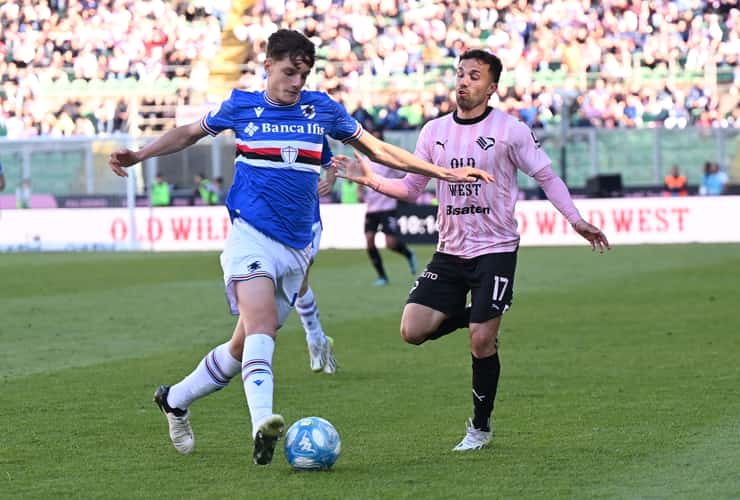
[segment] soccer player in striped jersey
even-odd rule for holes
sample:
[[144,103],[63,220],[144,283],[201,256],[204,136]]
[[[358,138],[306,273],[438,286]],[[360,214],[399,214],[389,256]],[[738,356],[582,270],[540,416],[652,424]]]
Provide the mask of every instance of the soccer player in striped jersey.
[[[481,50],[472,50],[461,55],[457,70],[456,87],[457,111],[430,121],[422,128],[416,147],[416,156],[453,170],[473,166],[488,171],[496,180],[489,184],[477,182],[453,184],[442,180],[437,183],[439,237],[437,251],[412,288],[402,315],[400,328],[402,339],[416,345],[445,335],[459,328],[468,327],[472,365],[473,417],[467,421],[466,435],[453,450],[460,451],[481,449],[490,442],[493,432],[491,418],[500,372],[497,338],[503,314],[511,305],[519,239],[514,209],[518,197],[517,172],[521,171],[535,179],[553,205],[564,215],[575,231],[601,252],[610,246],[601,230],[584,220],[575,206],[564,183],[552,170],[551,162],[530,129],[521,121],[489,106],[488,101],[496,90],[502,68],[501,62],[494,54]],[[358,155],[357,161],[338,155],[334,161],[341,172],[337,174],[390,196],[411,201],[421,194],[429,179],[423,175],[409,174],[401,179],[386,179],[374,174],[367,161]],[[467,292],[471,293],[471,306],[466,306]]]
[[233,224],[220,259],[230,312],[241,316],[243,325],[242,352],[234,338],[212,350],[191,375],[203,382],[181,391],[161,385],[154,397],[169,422],[171,441],[180,453],[190,453],[194,447],[194,437],[189,419],[189,407],[194,401],[223,387],[237,374],[241,375],[251,418],[254,462],[261,465],[271,463],[277,440],[282,436],[285,423],[283,417],[273,411],[273,380],[272,362],[277,332],[296,301],[311,255],[312,229],[324,138],[330,136],[354,147],[374,160],[395,168],[440,178],[453,182],[491,181],[490,174],[473,168],[451,171],[424,161],[407,152],[364,133],[359,123],[325,93],[302,90],[315,61],[315,46],[302,33],[282,28],[269,37],[264,65],[267,78],[265,91],[236,91],[215,110],[197,122],[172,129],[139,151],[124,149],[111,154],[108,165],[118,176],[127,176],[126,168],[146,159],[179,151],[193,144],[206,135],[215,135],[225,130],[233,130],[236,138],[235,177],[226,202]]
[[[309,283],[309,272],[319,250],[323,226],[320,215],[320,206],[319,199],[317,199],[312,230],[311,260],[309,264],[295,304],[295,307],[306,335],[306,340],[309,357],[309,365],[311,370],[316,373],[336,374],[337,362],[334,355],[333,344],[333,339],[325,334],[320,320],[318,307],[314,293]],[[336,179],[333,170],[327,168],[325,177],[319,180],[318,193],[320,198],[330,194]],[[232,348],[236,353],[241,353],[243,349],[242,341],[245,335],[244,326],[241,316],[237,321],[232,339]],[[332,153],[327,141],[325,141],[322,153],[322,167],[327,167],[331,165]],[[173,386],[172,390],[179,389]]]

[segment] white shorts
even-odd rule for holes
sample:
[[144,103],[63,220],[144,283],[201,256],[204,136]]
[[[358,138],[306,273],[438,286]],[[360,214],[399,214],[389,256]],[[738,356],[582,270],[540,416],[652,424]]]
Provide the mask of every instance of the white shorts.
[[313,224],[312,229],[313,238],[311,252],[311,261],[315,260],[317,254],[319,250],[321,237],[322,233],[322,225],[320,221],[318,221]]
[[288,316],[296,300],[311,257],[311,245],[301,250],[294,249],[268,237],[240,218],[236,218],[225,244],[224,250],[220,257],[221,264],[224,274],[225,289],[230,312],[235,315],[239,314],[235,285],[239,281],[245,281],[257,278],[271,278],[274,284],[278,326],[282,325]]

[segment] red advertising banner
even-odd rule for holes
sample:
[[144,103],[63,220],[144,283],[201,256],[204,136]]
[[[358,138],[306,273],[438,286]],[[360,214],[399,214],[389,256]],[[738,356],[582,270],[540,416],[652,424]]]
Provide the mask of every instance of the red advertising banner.
[[[222,250],[231,225],[225,207],[164,207],[160,208],[113,209],[61,209],[3,210],[0,214],[0,251],[111,250],[173,251]],[[628,244],[710,242],[740,242],[740,226],[735,220],[740,213],[740,196],[735,196],[684,198],[634,198],[577,200],[577,205],[583,217],[602,228],[613,245]],[[548,201],[522,201],[517,204],[516,216],[523,246],[577,245],[584,242]],[[364,205],[328,204],[321,207],[323,225],[322,248],[364,248]],[[436,207],[409,205],[399,210],[399,226],[404,236],[412,243],[434,243],[436,239]]]

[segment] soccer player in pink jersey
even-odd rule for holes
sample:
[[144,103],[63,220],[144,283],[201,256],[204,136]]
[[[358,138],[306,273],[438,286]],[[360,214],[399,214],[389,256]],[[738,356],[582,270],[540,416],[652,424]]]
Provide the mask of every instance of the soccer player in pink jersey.
[[[330,136],[362,151],[374,160],[396,168],[442,177],[452,181],[492,180],[490,174],[476,169],[462,169],[454,172],[425,162],[400,148],[380,141],[364,131],[342,106],[325,93],[303,89],[316,59],[316,48],[310,40],[295,30],[279,29],[268,38],[265,61],[265,89],[257,91],[233,90],[229,98],[199,121],[173,128],[138,151],[123,149],[111,153],[108,164],[115,174],[126,178],[128,168],[147,159],[180,151],[206,136],[232,130],[236,137],[234,182],[225,201],[233,224],[220,257],[229,312],[241,318],[243,328],[236,328],[230,341],[213,348],[185,379],[186,392],[174,386],[160,385],[153,397],[167,419],[172,443],[179,453],[192,453],[195,445],[189,407],[196,401],[225,387],[240,373],[252,423],[253,457],[255,464],[266,465],[272,462],[277,441],[283,434],[285,423],[283,416],[273,412],[274,380],[272,362],[279,328],[284,323],[298,296],[311,256],[314,220],[324,138]],[[170,389],[186,394],[176,402],[170,400]]]
[[[385,286],[389,282],[380,253],[375,244],[375,238],[378,231],[382,231],[385,236],[385,242],[387,248],[404,256],[407,260],[412,275],[416,274],[416,255],[401,239],[398,228],[397,213],[397,200],[371,189],[366,189],[363,194],[363,200],[367,206],[364,225],[367,253],[379,277],[372,283],[376,286]],[[403,173],[376,162],[370,162],[371,167],[375,174],[387,178],[396,178],[403,177]],[[383,132],[379,128],[371,131],[378,139],[383,140]]]
[[[456,87],[457,111],[430,121],[421,130],[415,154],[425,160],[452,169],[474,166],[492,174],[496,181],[488,184],[477,182],[457,184],[437,180],[439,237],[437,251],[412,288],[402,315],[400,330],[404,341],[417,345],[468,326],[472,359],[472,387],[474,414],[467,422],[466,435],[453,449],[459,451],[482,449],[490,442],[493,432],[491,418],[500,372],[497,339],[503,313],[511,306],[519,237],[514,211],[518,196],[517,171],[521,171],[535,179],[550,201],[567,219],[575,231],[601,252],[610,246],[602,231],[584,220],[575,206],[565,184],[552,170],[550,160],[529,128],[521,121],[487,104],[496,89],[502,69],[500,58],[484,50],[471,50],[461,55],[457,70]],[[411,201],[421,194],[429,179],[423,175],[409,174],[401,179],[386,179],[375,174],[365,159],[357,155],[357,161],[338,155],[335,161],[340,175],[390,196]],[[471,293],[471,305],[466,307],[467,292]]]

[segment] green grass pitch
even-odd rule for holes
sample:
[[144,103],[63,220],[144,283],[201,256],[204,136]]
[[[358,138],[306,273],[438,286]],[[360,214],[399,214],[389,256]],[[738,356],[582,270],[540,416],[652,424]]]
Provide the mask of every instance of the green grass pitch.
[[[252,465],[248,415],[240,381],[192,406],[197,451],[180,457],[169,443],[165,420],[150,399],[157,384],[175,382],[188,373],[211,347],[227,339],[234,319],[227,314],[217,254],[72,254],[0,255],[0,499],[13,498],[258,498],[374,499],[489,498],[736,498],[740,496],[740,251],[739,245],[622,246],[601,257],[587,248],[521,249],[513,309],[505,315],[501,345],[502,373],[495,413],[496,435],[490,449],[461,455],[450,450],[463,435],[465,419],[471,414],[470,359],[464,330],[420,347],[405,345],[398,336],[398,323],[411,278],[402,258],[383,251],[392,284],[382,289],[369,286],[374,276],[364,251],[322,251],[311,275],[325,329],[334,339],[340,370],[334,377],[309,372],[304,337],[295,313],[281,331],[273,367],[276,375],[275,408],[290,422],[307,415],[321,415],[336,425],[342,437],[343,453],[332,472],[293,473],[280,450],[269,468]],[[421,265],[431,256],[432,247],[416,247]]]

